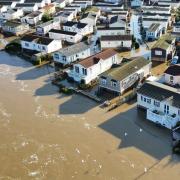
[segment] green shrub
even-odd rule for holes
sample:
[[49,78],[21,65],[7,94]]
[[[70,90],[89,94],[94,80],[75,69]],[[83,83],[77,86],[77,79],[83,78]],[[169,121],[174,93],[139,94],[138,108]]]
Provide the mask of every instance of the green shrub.
[[35,62],[34,61],[34,65],[39,65],[43,62],[52,60],[51,59],[51,55],[49,54],[46,55],[38,56]]
[[91,85],[89,84],[79,84],[78,87],[83,90],[85,90],[91,88]]
[[12,43],[7,44],[5,48],[6,51],[14,53],[18,53],[21,52],[21,45],[19,43],[15,42],[10,42]]
[[176,11],[176,22],[180,21],[180,7],[178,7]]
[[59,92],[62,93],[69,95],[71,95],[73,93],[73,89],[68,88],[61,84],[59,84]]
[[67,95],[71,95],[73,92],[73,90],[66,87],[62,87],[60,90],[60,92],[61,92]]
[[74,83],[74,79],[71,77],[67,77],[67,81],[71,83]]
[[53,16],[47,13],[45,13],[42,17],[42,21],[45,22],[47,22],[53,19],[52,17]]
[[138,49],[140,47],[139,44],[140,43],[135,42],[135,49]]

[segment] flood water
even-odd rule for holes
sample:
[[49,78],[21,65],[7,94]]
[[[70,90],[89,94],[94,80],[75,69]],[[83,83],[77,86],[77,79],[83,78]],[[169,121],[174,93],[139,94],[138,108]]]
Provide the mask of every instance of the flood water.
[[28,62],[4,52],[0,52],[0,163],[0,179],[4,180],[9,179],[39,179],[68,180],[72,179],[81,180],[92,180],[96,179],[109,180],[136,179],[150,179],[156,177],[168,177],[171,173],[171,179],[175,179],[180,176],[179,165],[179,159],[175,156],[171,157],[171,143],[168,132],[159,129],[150,124],[146,124],[137,117],[136,109],[134,104],[126,105],[115,111],[108,113],[94,102],[79,95],[67,96],[58,93],[58,89],[51,85],[51,73],[54,69],[49,67],[35,68]]

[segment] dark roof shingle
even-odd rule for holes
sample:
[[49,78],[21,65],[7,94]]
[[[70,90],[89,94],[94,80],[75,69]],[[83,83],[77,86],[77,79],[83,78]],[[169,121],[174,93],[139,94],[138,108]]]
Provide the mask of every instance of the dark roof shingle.
[[146,96],[157,100],[162,101],[166,100],[174,106],[178,108],[180,108],[180,93],[178,93],[178,90],[169,86],[156,82],[147,82],[138,90],[138,94],[139,93]]
[[174,65],[169,67],[168,67],[164,73],[169,74],[173,76],[180,76],[180,65]]

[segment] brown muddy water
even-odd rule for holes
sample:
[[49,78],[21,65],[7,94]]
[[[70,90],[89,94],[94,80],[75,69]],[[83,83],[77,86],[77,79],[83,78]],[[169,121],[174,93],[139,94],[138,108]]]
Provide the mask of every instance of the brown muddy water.
[[171,153],[171,142],[170,133],[163,129],[156,127],[152,124],[146,121],[141,114],[137,113],[136,104],[126,104],[115,110],[108,113],[94,102],[79,95],[67,96],[58,93],[58,89],[51,84],[49,73],[54,72],[51,67],[35,68],[29,63],[17,57],[8,55],[4,52],[0,52],[0,180],[13,179],[32,179],[69,180],[73,179],[78,180],[109,180],[154,179],[180,179],[180,171],[179,158]]

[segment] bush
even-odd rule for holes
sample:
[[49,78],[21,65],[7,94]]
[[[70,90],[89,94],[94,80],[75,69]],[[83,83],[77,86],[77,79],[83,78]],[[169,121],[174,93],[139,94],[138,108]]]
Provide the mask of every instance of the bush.
[[73,92],[73,90],[66,87],[62,87],[60,90],[60,92],[61,92],[67,95],[71,95]]
[[49,21],[53,19],[52,17],[53,16],[47,13],[45,13],[42,17],[42,21],[45,22]]
[[92,87],[91,86],[90,84],[79,84],[78,87],[83,90],[86,90]]
[[14,53],[18,53],[21,52],[22,49],[20,44],[16,42],[12,42],[8,44],[7,44],[5,48],[6,51]]
[[71,77],[67,77],[67,81],[71,83],[74,83],[74,79]]
[[84,36],[81,41],[83,42],[84,41],[88,41],[88,36]]
[[176,22],[180,21],[180,6],[178,9],[177,7],[176,14]]
[[140,43],[135,42],[135,49],[138,49],[140,47],[139,44]]
[[51,55],[50,54],[39,56],[36,58],[36,62],[35,60],[33,64],[35,65],[39,65],[43,62],[47,61],[51,61]]
[[132,43],[135,43],[136,41],[136,39],[133,35],[132,37]]

